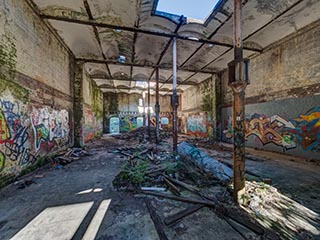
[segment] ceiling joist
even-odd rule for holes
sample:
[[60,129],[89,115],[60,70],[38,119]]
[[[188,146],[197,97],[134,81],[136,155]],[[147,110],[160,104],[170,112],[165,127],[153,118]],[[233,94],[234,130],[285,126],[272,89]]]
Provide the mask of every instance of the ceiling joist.
[[[111,29],[118,30],[133,32],[145,34],[157,36],[169,38],[176,38],[182,40],[195,42],[208,44],[225,47],[229,48],[234,46],[231,44],[215,41],[214,40],[197,38],[184,36],[178,35],[180,34],[162,32],[146,30],[134,27],[121,26],[98,22],[93,20],[83,20],[66,17],[49,15],[41,13],[40,17],[44,19],[60,21],[78,24],[90,26],[93,26],[101,28],[107,28]],[[251,47],[243,47],[244,51],[245,50],[262,53],[262,49]]]
[[[149,64],[144,64],[130,63],[120,62],[116,61],[99,59],[87,58],[77,58],[76,61],[78,62],[91,63],[102,64],[115,65],[119,65],[133,67],[150,68],[154,69],[158,67],[163,70],[172,70],[172,68],[170,67],[165,67]],[[217,73],[215,72],[209,71],[196,69],[180,68],[177,69],[180,71],[182,71],[196,73],[215,74]]]

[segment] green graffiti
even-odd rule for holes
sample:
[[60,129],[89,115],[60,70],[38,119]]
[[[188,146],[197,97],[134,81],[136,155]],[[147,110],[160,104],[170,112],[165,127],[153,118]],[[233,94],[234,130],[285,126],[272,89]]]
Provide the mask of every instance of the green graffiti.
[[292,140],[290,135],[285,135],[281,138],[283,138],[283,141],[289,144],[293,143],[295,141]]
[[0,172],[4,169],[5,163],[5,156],[0,150]]

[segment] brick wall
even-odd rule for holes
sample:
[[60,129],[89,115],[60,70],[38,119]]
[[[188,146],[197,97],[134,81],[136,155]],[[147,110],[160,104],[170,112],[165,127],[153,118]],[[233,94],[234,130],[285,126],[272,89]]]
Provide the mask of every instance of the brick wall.
[[73,58],[46,25],[37,16],[24,0],[0,1],[0,120],[0,186],[26,170],[42,164],[41,156],[55,152],[72,144],[72,135],[73,131],[72,116],[73,105],[71,85]]
[[[249,146],[291,154],[319,159],[320,142],[320,55],[320,20],[271,45],[261,54],[251,57],[251,82],[246,91],[246,125],[247,129],[246,138]],[[222,107],[222,126],[223,132],[222,137],[224,141],[232,141],[231,113],[232,95],[231,89],[227,86],[228,78],[227,70],[221,73]]]
[[216,91],[216,82],[219,76],[213,75],[213,76],[197,86],[191,87],[184,91],[181,97],[181,110],[179,113],[179,132],[198,137],[209,137],[216,138],[217,107],[216,109],[217,102]]
[[103,129],[103,94],[100,89],[96,84],[89,76],[86,72],[83,72],[83,101],[84,105],[83,110],[83,139],[85,143],[93,139],[102,135]]

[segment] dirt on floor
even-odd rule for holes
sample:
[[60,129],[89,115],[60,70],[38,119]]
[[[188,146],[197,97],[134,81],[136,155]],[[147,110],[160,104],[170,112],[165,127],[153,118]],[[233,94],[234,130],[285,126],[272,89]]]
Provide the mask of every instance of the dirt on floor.
[[[154,216],[150,217],[150,207],[155,212],[164,233],[168,239],[259,239],[264,238],[231,219],[225,217],[224,212],[220,212],[206,206],[200,208],[190,215],[168,225],[164,224],[163,220],[193,205],[189,203],[143,194],[139,192],[124,191],[114,187],[113,182],[128,162],[128,156],[119,153],[119,148],[134,149],[138,146],[140,139],[133,140],[104,136],[103,138],[90,143],[87,150],[90,154],[85,155],[67,165],[48,165],[21,179],[26,184],[21,186],[21,182],[10,185],[0,190],[0,239],[10,239],[40,213],[46,208],[93,201],[93,205],[72,239],[81,239],[85,233],[99,205],[103,200],[111,199],[111,203],[96,235],[96,239],[144,239],[148,240],[159,239],[159,232]],[[289,158],[284,155],[251,150],[246,161],[248,182],[246,194],[248,199],[240,209],[249,216],[267,229],[271,229],[280,235],[282,239],[320,239],[319,230],[319,214],[320,183],[319,166],[301,159]],[[223,147],[219,144],[202,144],[201,149],[215,159],[232,166],[232,154],[227,145]],[[202,192],[210,196],[225,196],[225,204],[231,204],[226,187],[216,182],[210,186],[203,187]],[[181,196],[202,200],[199,196],[181,189]],[[162,143],[162,147],[170,153],[170,139]],[[169,190],[163,192],[169,194]]]

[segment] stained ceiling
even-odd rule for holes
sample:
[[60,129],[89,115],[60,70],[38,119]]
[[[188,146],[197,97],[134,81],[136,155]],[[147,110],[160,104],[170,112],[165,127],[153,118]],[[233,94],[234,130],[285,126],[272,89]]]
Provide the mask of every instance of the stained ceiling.
[[[200,83],[220,71],[226,68],[228,63],[233,59],[232,43],[233,25],[233,0],[221,0],[204,23],[194,22],[189,18],[156,12],[157,0],[35,0],[31,1],[39,11],[39,15],[50,22],[76,57],[86,62],[86,71],[101,88],[103,92],[114,92],[141,93],[146,87],[139,81],[145,81],[150,79],[151,83],[155,81],[155,67],[159,67],[160,81],[160,94],[169,94],[172,89],[172,36],[177,37],[178,71],[178,90],[181,92],[192,86]],[[320,0],[244,0],[243,5],[243,25],[244,53],[245,57],[261,52],[267,46],[320,18]],[[151,84],[153,93],[155,84]]]

